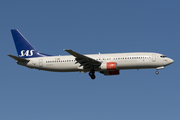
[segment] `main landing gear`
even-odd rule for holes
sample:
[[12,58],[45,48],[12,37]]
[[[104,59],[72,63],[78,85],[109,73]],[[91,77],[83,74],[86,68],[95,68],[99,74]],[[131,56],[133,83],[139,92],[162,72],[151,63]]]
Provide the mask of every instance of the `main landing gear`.
[[90,79],[95,79],[96,78],[94,69],[92,69],[91,71],[90,69],[89,76],[92,78]]

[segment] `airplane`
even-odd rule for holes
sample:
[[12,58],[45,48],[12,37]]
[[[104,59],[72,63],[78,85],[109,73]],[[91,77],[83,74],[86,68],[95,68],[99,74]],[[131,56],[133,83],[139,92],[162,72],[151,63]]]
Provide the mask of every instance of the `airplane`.
[[85,72],[83,73],[89,72],[89,77],[90,75],[91,79],[96,79],[95,72],[99,72],[105,75],[118,75],[120,74],[119,70],[130,69],[141,69],[156,68],[156,74],[159,74],[158,70],[162,69],[166,66],[171,64],[175,61],[174,60],[162,54],[151,52],[140,52],[124,53],[102,54],[101,53],[97,54],[87,54],[85,55],[81,54],[69,49],[63,49],[67,52],[72,55],[54,56],[38,52],[26,39],[17,29],[12,29],[11,31],[12,35],[16,48],[18,56],[11,55],[7,55],[10,57],[16,60],[17,64],[30,68],[48,71],[57,72]]

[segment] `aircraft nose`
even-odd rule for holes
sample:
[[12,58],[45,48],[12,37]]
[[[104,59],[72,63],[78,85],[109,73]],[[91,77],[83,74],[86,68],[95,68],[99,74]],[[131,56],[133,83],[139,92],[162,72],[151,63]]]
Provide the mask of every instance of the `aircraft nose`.
[[170,60],[169,59],[169,64],[171,64],[175,61],[173,59],[169,58]]

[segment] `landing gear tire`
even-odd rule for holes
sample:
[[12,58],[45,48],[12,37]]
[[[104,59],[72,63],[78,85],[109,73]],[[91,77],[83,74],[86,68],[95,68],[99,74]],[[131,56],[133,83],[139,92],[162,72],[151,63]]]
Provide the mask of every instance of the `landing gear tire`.
[[89,77],[90,75],[91,79],[95,79],[96,77],[94,73],[96,72],[93,70],[92,69],[89,73]]
[[89,76],[93,76],[95,74],[93,72],[89,72]]
[[158,71],[155,72],[157,76],[159,73]]
[[96,77],[97,76],[93,75],[89,77],[91,77],[91,79],[95,79]]

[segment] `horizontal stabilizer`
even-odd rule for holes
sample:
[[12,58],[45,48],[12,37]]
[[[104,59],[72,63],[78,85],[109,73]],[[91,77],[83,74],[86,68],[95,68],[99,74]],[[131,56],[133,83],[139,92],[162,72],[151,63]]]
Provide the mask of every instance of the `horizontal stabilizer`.
[[31,60],[29,60],[15,56],[11,55],[7,55],[10,57],[14,59],[19,62],[29,62]]

